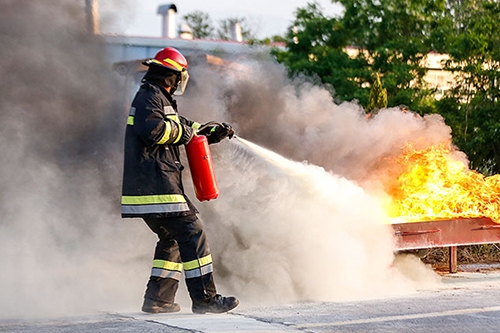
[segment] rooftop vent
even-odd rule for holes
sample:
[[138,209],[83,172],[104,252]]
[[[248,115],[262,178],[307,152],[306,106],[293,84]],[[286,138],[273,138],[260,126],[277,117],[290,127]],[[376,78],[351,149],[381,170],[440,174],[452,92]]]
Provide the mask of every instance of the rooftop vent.
[[159,5],[157,13],[162,15],[163,19],[162,24],[162,38],[177,38],[176,21],[175,23],[176,18],[177,8],[175,4],[167,4],[163,5]]

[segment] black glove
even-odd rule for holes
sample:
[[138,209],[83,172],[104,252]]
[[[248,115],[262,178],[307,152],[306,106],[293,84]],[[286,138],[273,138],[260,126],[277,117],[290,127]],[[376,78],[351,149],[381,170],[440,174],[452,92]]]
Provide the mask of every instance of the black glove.
[[[209,144],[217,143],[227,137],[230,139],[234,136],[234,131],[232,127],[227,123],[223,122],[222,124],[218,124],[213,126],[208,126],[197,133],[206,136]],[[206,125],[202,126],[203,127]]]

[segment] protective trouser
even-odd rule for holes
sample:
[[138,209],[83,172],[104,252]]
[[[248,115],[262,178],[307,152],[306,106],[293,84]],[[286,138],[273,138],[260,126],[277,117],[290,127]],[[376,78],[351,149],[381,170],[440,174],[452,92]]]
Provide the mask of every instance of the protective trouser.
[[158,235],[159,240],[156,246],[152,270],[145,294],[145,298],[163,302],[173,303],[181,275],[183,269],[190,298],[194,301],[200,301],[216,296],[216,289],[212,274],[213,270],[212,260],[205,231],[201,222],[195,215],[181,217],[157,218],[143,218],[152,231]]

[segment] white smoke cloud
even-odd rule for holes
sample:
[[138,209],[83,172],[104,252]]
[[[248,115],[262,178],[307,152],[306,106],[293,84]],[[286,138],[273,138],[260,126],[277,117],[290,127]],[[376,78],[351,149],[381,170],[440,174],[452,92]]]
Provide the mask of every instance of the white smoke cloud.
[[137,309],[140,304],[153,250],[149,244],[155,240],[141,221],[121,221],[119,214],[123,132],[126,115],[122,110],[119,86],[114,83],[110,63],[105,60],[102,39],[85,34],[83,3],[50,0],[45,2],[23,1],[3,1],[0,5],[0,97],[0,150],[2,154],[0,161],[0,273],[0,318],[7,318],[81,314],[97,310]]
[[[413,140],[424,145],[449,138],[450,130],[438,116],[420,117],[394,109],[381,111],[374,119],[366,119],[362,109],[354,103],[334,104],[328,90],[300,80],[289,81],[282,67],[271,62],[243,63],[245,69],[229,72],[198,66],[190,67],[193,81],[185,97],[178,99],[181,113],[197,121],[224,120],[232,123],[240,136],[289,158],[270,161],[269,154],[260,155],[236,141],[226,141],[212,148],[221,191],[220,199],[198,205],[208,231],[216,268],[216,282],[221,292],[230,292],[249,303],[263,299],[270,302],[302,300],[340,300],[415,291],[420,285],[392,266],[393,238],[378,200],[371,193],[379,177],[391,175],[382,157],[397,155],[403,142]],[[0,108],[0,183],[2,190],[0,197],[0,316],[4,318],[79,314],[95,310],[138,311],[152,260],[155,237],[140,220],[122,220],[119,215],[123,134],[127,113],[122,103],[127,95],[104,56],[102,41],[85,35],[81,7],[59,0],[43,2],[7,1],[0,5],[0,64],[2,104]],[[190,304],[182,291],[179,296],[182,305]]]
[[[279,158],[271,163],[257,162],[259,157],[241,158],[242,152],[240,148],[235,151],[227,152],[230,170],[223,169],[222,174],[230,180],[235,178],[252,179],[257,181],[242,182],[235,186],[229,180],[222,181],[222,195],[219,202],[214,203],[214,209],[221,212],[221,223],[231,231],[225,233],[229,243],[222,253],[221,265],[233,273],[226,277],[236,291],[243,292],[245,297],[253,296],[255,300],[269,298],[281,301],[302,300],[335,300],[365,296],[368,290],[380,291],[376,286],[389,271],[392,260],[392,238],[389,227],[383,225],[384,214],[377,202],[352,182],[327,172],[323,168]],[[249,264],[241,265],[247,257],[253,261]],[[238,196],[240,190],[247,195]],[[264,158],[269,158],[268,153],[264,153]],[[230,236],[238,233],[238,237]]]
[[[435,284],[439,280],[433,272],[418,261],[399,260],[394,263],[394,240],[383,207],[386,196],[379,183],[385,177],[391,177],[394,166],[386,160],[401,153],[404,143],[411,141],[418,148],[450,140],[450,131],[441,117],[434,115],[422,117],[410,112],[403,113],[399,108],[382,110],[374,118],[367,118],[363,110],[355,103],[335,104],[327,89],[304,82],[287,80],[281,67],[275,65],[245,64],[252,69],[225,77],[229,87],[224,86],[221,73],[203,74],[207,81],[196,85],[211,86],[210,91],[202,100],[211,117],[232,122],[240,136],[257,142],[295,160],[308,162],[298,163],[278,156],[275,160],[269,152],[262,155],[252,155],[253,150],[230,141],[212,147],[222,194],[216,201],[200,204],[215,254],[217,274],[224,289],[241,296],[250,301],[335,300],[365,298],[409,292]],[[187,114],[195,119],[206,116],[206,111],[199,113],[189,100],[183,100]],[[217,76],[219,95],[209,82]],[[411,277],[415,272],[428,272],[416,280]],[[220,100],[226,100],[226,109],[221,108]]]
[[[392,231],[379,201],[353,182],[313,165],[291,161],[267,151],[257,154],[246,146],[233,142],[218,146],[217,163],[221,196],[215,201],[202,204],[202,216],[210,217],[205,221],[211,236],[218,277],[224,290],[238,295],[248,302],[283,302],[307,300],[324,301],[363,299],[414,292],[420,283],[430,283],[428,278],[417,281],[408,280],[393,264],[395,248]],[[425,270],[421,264],[416,268]]]

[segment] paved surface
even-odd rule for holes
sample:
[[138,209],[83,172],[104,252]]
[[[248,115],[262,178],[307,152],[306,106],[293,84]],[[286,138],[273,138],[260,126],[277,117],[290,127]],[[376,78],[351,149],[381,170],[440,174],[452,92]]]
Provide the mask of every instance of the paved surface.
[[409,296],[352,302],[308,302],[255,308],[242,305],[229,314],[215,315],[216,314],[198,315],[191,314],[189,309],[183,309],[180,313],[155,315],[140,313],[124,313],[116,314],[104,313],[85,317],[30,321],[8,320],[0,321],[0,332],[33,333],[77,333],[122,332],[148,333],[165,332],[181,333],[186,332],[259,332],[263,333],[290,332],[307,332],[312,333],[335,332],[431,332],[447,333],[456,332],[498,332],[500,328],[500,271],[473,271],[444,276],[442,284],[436,289],[419,292]]

